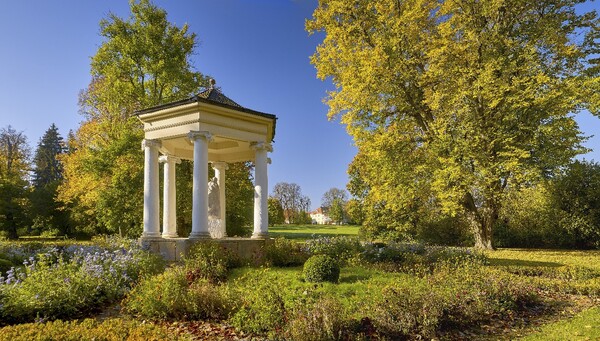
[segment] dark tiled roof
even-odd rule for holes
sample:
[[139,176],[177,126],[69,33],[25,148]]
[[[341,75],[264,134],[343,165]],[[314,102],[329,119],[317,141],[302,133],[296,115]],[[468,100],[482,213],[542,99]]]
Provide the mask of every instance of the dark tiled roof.
[[198,102],[202,102],[236,110],[258,116],[264,117],[273,120],[273,135],[270,139],[274,138],[277,117],[275,115],[261,112],[246,108],[240,105],[223,94],[218,90],[212,87],[210,87],[190,98],[185,99],[164,104],[136,111],[133,114],[137,116],[158,111],[161,110],[191,103]]
[[219,91],[218,90],[211,87],[201,92],[196,95],[197,97],[206,99],[210,101],[219,103],[240,108],[244,108],[243,107],[223,94]]

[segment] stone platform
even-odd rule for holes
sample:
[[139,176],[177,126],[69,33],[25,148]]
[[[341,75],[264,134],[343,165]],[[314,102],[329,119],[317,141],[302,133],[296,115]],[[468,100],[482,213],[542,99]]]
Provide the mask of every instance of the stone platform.
[[147,248],[154,253],[161,254],[166,261],[173,262],[178,262],[189,253],[191,246],[197,243],[205,243],[210,242],[219,244],[224,248],[235,254],[242,259],[251,261],[252,263],[261,264],[264,259],[264,252],[265,246],[273,242],[273,239],[230,238],[229,237],[220,239],[200,239],[178,238],[140,238],[141,245]]

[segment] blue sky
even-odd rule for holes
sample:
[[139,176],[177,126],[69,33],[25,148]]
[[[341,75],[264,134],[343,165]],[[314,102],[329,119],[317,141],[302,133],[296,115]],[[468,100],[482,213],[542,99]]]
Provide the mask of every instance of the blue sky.
[[[322,195],[331,187],[345,188],[347,181],[346,170],[356,151],[343,126],[326,118],[327,109],[322,100],[333,86],[317,79],[315,70],[308,60],[323,36],[308,36],[304,29],[305,19],[310,17],[317,4],[317,0],[154,0],[155,4],[167,11],[169,20],[179,26],[187,22],[198,37],[199,45],[192,60],[196,69],[213,77],[226,95],[245,107],[277,115],[279,119],[269,173],[270,189],[278,182],[294,182],[301,186],[303,193],[310,197],[313,209],[320,205]],[[89,63],[101,42],[98,23],[111,12],[123,17],[129,16],[128,0],[62,0],[58,2],[42,0],[3,1],[0,8],[0,128],[10,125],[26,134],[33,149],[48,127],[54,122],[65,137],[70,129],[76,130],[82,118],[78,113],[77,99],[79,91],[87,86],[90,80]],[[578,120],[585,135],[600,134],[600,119],[584,113]],[[586,145],[596,151],[583,157],[600,161],[600,136],[590,139]],[[596,1],[586,7],[600,6]]]

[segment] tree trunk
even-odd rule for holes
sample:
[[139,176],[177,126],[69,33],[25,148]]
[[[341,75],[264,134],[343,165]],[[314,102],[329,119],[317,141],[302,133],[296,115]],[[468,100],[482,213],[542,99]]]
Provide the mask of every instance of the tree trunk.
[[13,214],[10,212],[6,214],[6,222],[8,235],[8,239],[13,240],[17,240],[18,238],[17,230],[16,226],[14,222],[14,218]]
[[486,200],[483,205],[483,207],[477,207],[471,195],[467,194],[465,198],[465,209],[466,207],[468,221],[475,240],[475,248],[489,250],[493,250],[492,241],[493,226],[495,225],[499,215],[498,205],[490,200]]
[[483,219],[483,221],[477,221],[473,222],[471,226],[475,241],[475,248],[489,250],[493,250],[492,241],[492,227],[494,224],[493,219]]

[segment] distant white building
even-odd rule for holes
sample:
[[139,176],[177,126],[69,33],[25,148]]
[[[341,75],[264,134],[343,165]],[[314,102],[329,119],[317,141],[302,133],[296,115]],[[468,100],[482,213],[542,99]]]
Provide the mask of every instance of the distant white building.
[[331,224],[332,220],[329,216],[326,208],[319,207],[314,211],[309,213],[313,224],[322,224],[320,225],[327,224]]

